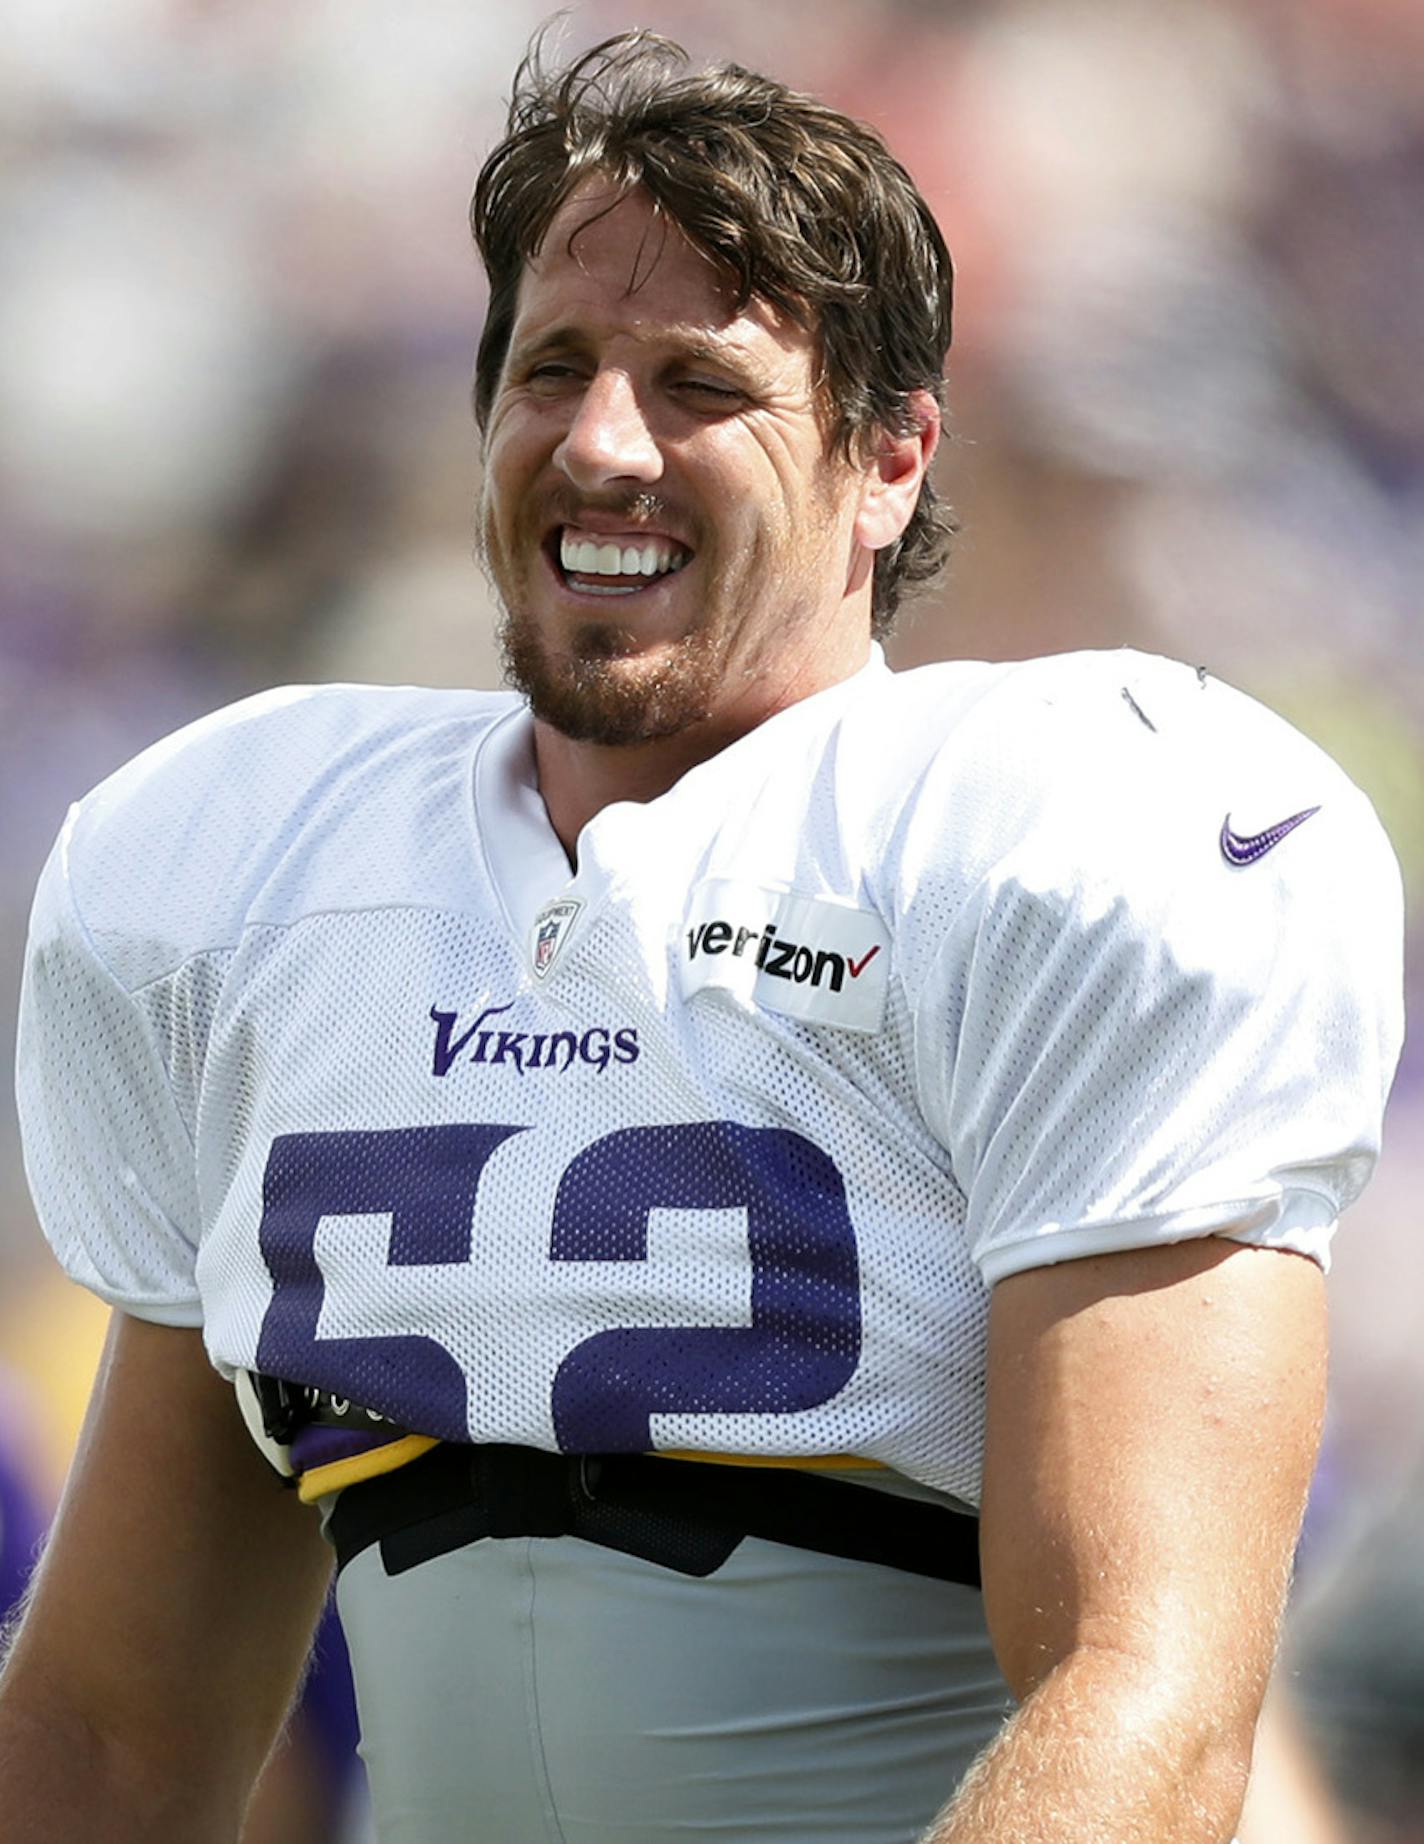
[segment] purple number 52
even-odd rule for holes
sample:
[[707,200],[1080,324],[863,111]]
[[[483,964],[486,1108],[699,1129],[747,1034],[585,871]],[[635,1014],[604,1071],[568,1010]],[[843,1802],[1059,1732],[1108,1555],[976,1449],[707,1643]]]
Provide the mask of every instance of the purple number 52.
[[[836,1395],[854,1373],[862,1343],[856,1241],[840,1173],[824,1151],[793,1130],[701,1122],[624,1129],[593,1142],[566,1167],[556,1194],[548,1253],[555,1262],[647,1260],[648,1216],[653,1209],[745,1209],[751,1278],[751,1323],[741,1327],[642,1327],[602,1330],[577,1343],[556,1367],[551,1404],[556,1438],[566,1452],[643,1451],[652,1446],[649,1417],[658,1413],[783,1413],[815,1407]],[[465,1375],[442,1343],[420,1332],[352,1338],[322,1337],[317,1330],[326,1286],[314,1249],[322,1216],[389,1212],[392,1222],[387,1263],[393,1267],[457,1265],[469,1261],[478,1226],[478,1189],[484,1168],[503,1141],[526,1129],[505,1125],[462,1125],[387,1131],[293,1134],[274,1139],[266,1168],[259,1243],[275,1287],[259,1338],[258,1366],[268,1373],[343,1393],[403,1424],[446,1439],[469,1440]]]

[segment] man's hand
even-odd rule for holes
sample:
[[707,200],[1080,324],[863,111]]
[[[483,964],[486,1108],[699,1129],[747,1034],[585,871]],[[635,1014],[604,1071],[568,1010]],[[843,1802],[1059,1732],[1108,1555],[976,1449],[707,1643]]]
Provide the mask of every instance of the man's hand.
[[1074,1261],[1017,1275],[998,1284],[991,1303],[986,1460],[981,1524],[986,1608],[997,1655],[1022,1707],[932,1830],[926,1844],[1227,1844],[1237,1820],[1319,1433],[1325,1376],[1325,1293],[1319,1268],[1299,1256],[1211,1239]]
[[84,1432],[23,1625],[0,1681],[0,1844],[124,1844],[161,1837],[197,1844],[234,1844],[249,1793],[291,1701],[330,1576],[330,1556],[313,1513],[282,1487],[246,1434],[230,1388],[211,1370],[199,1334],[116,1315]]

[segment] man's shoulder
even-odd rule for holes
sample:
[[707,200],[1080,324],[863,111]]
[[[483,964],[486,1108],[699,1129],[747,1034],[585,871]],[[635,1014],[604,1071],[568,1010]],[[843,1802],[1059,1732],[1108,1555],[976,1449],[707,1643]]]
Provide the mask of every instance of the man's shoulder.
[[851,808],[864,803],[872,825],[884,835],[917,816],[963,841],[971,833],[987,848],[1009,842],[1045,804],[1061,799],[1066,782],[1090,780],[1100,765],[1133,754],[1145,729],[1144,703],[1175,713],[1199,683],[1193,669],[1142,654],[1121,651],[1064,654],[1010,662],[951,660],[878,675],[848,709],[836,741],[845,768],[839,779],[838,797]]
[[[155,743],[108,777],[71,809],[57,853],[75,912],[98,944],[151,941],[160,960],[169,961],[186,950],[229,945],[260,889],[272,889],[274,874],[298,842],[323,837],[361,813],[416,800],[445,764],[452,780],[467,763],[480,734],[518,703],[507,694],[359,685],[287,686],[252,696],[207,715]],[[128,971],[131,980],[145,977],[147,955]]]
[[1323,750],[1271,709],[1198,667],[1129,650],[1057,655],[987,669],[953,663],[892,675],[862,705],[863,737],[842,784],[874,783],[861,831],[883,843],[878,860],[902,908],[940,916],[991,890],[1013,887],[1051,902],[1157,912],[1184,884],[1220,894],[1220,875],[1272,852],[1286,829],[1310,823],[1304,845],[1271,856],[1272,873],[1308,883],[1347,863],[1361,889],[1375,894],[1392,888],[1393,859],[1368,799]]
[[[450,725],[494,720],[517,703],[512,694],[364,684],[289,685],[257,693],[208,713],[153,743],[101,782],[79,805],[108,824],[124,812],[147,802],[191,803],[217,794],[236,770],[255,778],[273,806],[300,795],[310,775],[403,737],[415,742]],[[250,801],[253,782],[244,791]]]
[[1068,652],[1001,662],[947,660],[881,675],[863,705],[886,722],[905,723],[931,750],[957,741],[967,721],[1013,726],[1017,745],[1041,731],[1046,741],[1059,742],[1067,727],[1113,721],[1093,734],[1111,744],[1121,718],[1132,718],[1152,729],[1142,699],[1152,702],[1174,726],[1196,719],[1202,689],[1217,682],[1202,668],[1130,648]]
[[1023,801],[1055,805],[1112,790],[1114,805],[1133,807],[1162,798],[1172,787],[1228,792],[1233,774],[1270,779],[1273,765],[1280,777],[1345,780],[1328,756],[1276,712],[1201,667],[1126,648],[1058,654],[991,666],[973,662],[946,662],[889,675],[864,707],[875,729],[892,732],[904,745],[897,752],[902,768],[917,759],[926,774],[926,792],[945,782],[996,794],[1011,807]]
[[1030,768],[1037,759],[1035,740],[1055,748],[1071,726],[1092,726],[1095,736],[1110,739],[1121,716],[1133,713],[1133,687],[1176,712],[1184,710],[1204,680],[1195,667],[1126,648],[1039,656],[1015,661],[946,660],[881,674],[871,679],[846,715],[866,729],[893,729],[901,746],[895,753],[902,765],[909,754],[926,759],[978,740],[990,728],[1012,737],[1017,759]]

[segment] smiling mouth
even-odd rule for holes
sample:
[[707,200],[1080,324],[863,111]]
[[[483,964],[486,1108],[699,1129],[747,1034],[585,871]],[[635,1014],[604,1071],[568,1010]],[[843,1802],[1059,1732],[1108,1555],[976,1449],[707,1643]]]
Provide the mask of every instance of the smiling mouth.
[[600,533],[567,524],[553,531],[546,546],[550,559],[567,588],[577,594],[595,597],[625,597],[642,593],[682,570],[694,555],[685,545],[661,533]]

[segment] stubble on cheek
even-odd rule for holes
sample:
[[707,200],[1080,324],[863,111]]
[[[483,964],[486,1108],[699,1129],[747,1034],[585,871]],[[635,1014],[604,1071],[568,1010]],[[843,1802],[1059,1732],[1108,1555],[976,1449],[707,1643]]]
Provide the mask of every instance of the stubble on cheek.
[[482,478],[475,508],[475,557],[501,608],[507,607],[515,588],[508,582],[505,548],[495,533],[494,509],[488,486],[489,475],[487,467]]
[[[482,490],[478,523],[480,560],[502,610],[498,639],[507,681],[526,696],[536,717],[575,740],[618,746],[666,738],[705,721],[749,682],[785,669],[814,623],[826,593],[823,562],[836,525],[833,493],[814,491],[793,516],[780,506],[739,538],[723,527],[716,540],[704,525],[696,544],[696,589],[700,599],[684,632],[651,648],[632,609],[625,619],[593,607],[583,621],[541,620],[537,612],[547,563],[536,529],[524,530],[520,519],[500,521],[489,495]],[[539,530],[546,529],[551,508],[547,501],[536,508]]]

